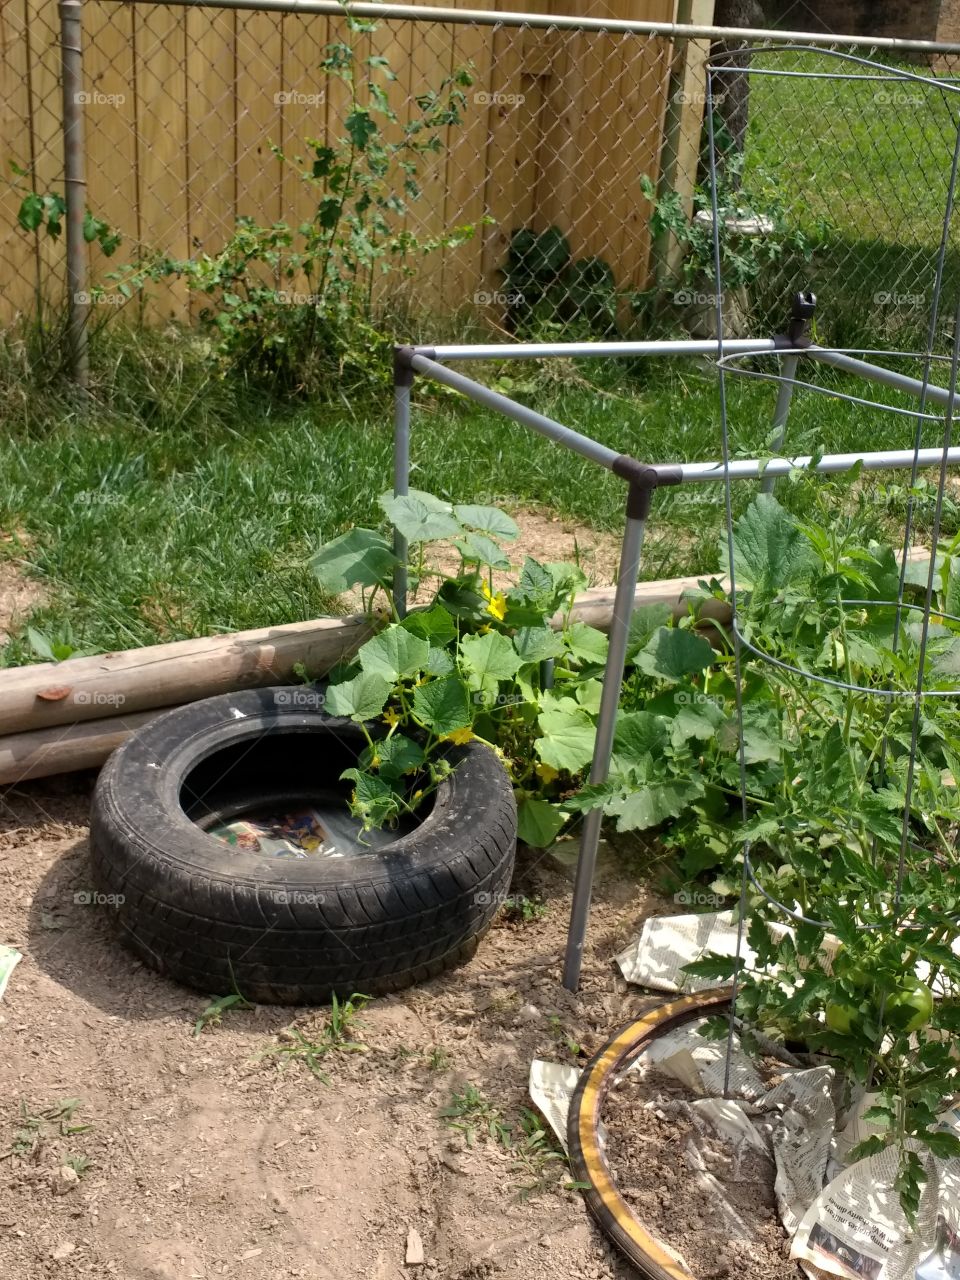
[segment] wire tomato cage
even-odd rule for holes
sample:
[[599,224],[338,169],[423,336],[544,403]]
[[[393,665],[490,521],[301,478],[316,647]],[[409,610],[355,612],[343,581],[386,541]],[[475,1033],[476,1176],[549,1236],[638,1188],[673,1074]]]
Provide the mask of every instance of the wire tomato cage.
[[[950,355],[935,353],[960,157],[960,84],[847,54],[799,45],[750,45],[745,43],[707,65],[707,162],[711,195],[716,337],[641,341],[479,343],[435,346],[397,346],[394,355],[394,494],[408,494],[411,468],[412,388],[417,377],[432,380],[618,475],[626,484],[624,525],[590,782],[593,786],[607,781],[646,526],[658,491],[665,486],[718,485],[722,487],[731,617],[741,814],[748,819],[743,687],[745,654],[775,678],[785,676],[861,696],[913,704],[909,759],[891,909],[898,911],[911,838],[910,813],[924,700],[957,697],[960,687],[928,688],[924,678],[932,616],[960,622],[934,608],[934,589],[948,470],[960,463],[960,449],[953,444],[955,393],[960,352],[960,304],[955,311]],[[747,338],[725,333],[724,272],[718,192],[718,142],[714,107],[727,76],[781,75],[798,78],[905,82],[946,99],[955,136],[924,351],[858,351],[821,344],[810,336],[817,298],[807,287],[796,289],[785,333]],[[814,476],[841,475],[857,465],[863,471],[906,470],[911,476],[896,596],[889,600],[839,599],[839,610],[893,610],[895,646],[904,633],[904,615],[918,616],[916,680],[909,689],[896,689],[828,678],[784,661],[752,641],[746,619],[748,598],[736,584],[733,484],[751,480],[769,494],[778,480],[801,471]],[[682,358],[713,359],[718,381],[720,458],[693,462],[647,462],[592,438],[450,367],[464,362],[638,357],[659,360]],[[914,420],[912,437],[899,449],[789,456],[785,451],[790,405],[797,389]],[[727,380],[733,376],[776,382],[777,398],[772,417],[771,456],[748,458],[733,456]],[[563,970],[563,985],[574,992],[579,985],[602,818],[599,808],[588,811],[583,823]],[[913,492],[923,468],[938,469],[923,604],[905,598],[908,559],[913,548],[916,514]],[[825,928],[826,924],[775,898],[764,886],[745,840],[730,1027],[731,1043],[743,960],[749,886],[753,886],[789,921]],[[916,402],[915,408],[830,388],[799,374],[825,366],[874,387],[894,390]],[[761,65],[767,57],[813,53],[843,63],[836,72]],[[401,617],[407,606],[406,541],[395,531],[394,597]],[[920,377],[912,377],[880,361],[909,358],[920,362]],[[940,445],[923,448],[923,428],[942,422]],[[933,381],[933,369],[947,372],[947,388]],[[885,928],[883,922],[865,922],[864,927]]]

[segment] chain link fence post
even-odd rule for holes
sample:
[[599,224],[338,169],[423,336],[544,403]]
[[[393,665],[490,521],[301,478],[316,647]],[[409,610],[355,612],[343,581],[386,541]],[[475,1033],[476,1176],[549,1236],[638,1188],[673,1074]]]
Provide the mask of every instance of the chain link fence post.
[[78,386],[86,388],[89,372],[87,325],[90,306],[87,245],[84,236],[86,198],[82,32],[82,0],[59,0],[62,87],[66,241],[67,333],[71,372]]

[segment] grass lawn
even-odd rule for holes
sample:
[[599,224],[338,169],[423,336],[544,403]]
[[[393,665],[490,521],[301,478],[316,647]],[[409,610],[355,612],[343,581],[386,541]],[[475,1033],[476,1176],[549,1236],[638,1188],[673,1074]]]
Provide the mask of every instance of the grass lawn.
[[[284,412],[251,402],[242,409],[196,413],[157,424],[119,412],[50,410],[50,421],[15,429],[0,442],[0,529],[16,535],[0,544],[0,554],[22,561],[44,586],[45,600],[30,621],[50,638],[104,650],[308,618],[338,608],[317,587],[305,561],[318,543],[355,523],[380,522],[375,498],[390,485],[392,416],[388,395],[382,405],[306,407]],[[623,482],[506,420],[445,395],[425,398],[415,410],[413,442],[414,484],[456,500],[494,500],[510,507],[546,507],[598,530],[616,530],[622,525]],[[721,455],[716,374],[689,362],[673,361],[630,381],[594,364],[561,368],[537,384],[531,366],[510,369],[525,399],[550,415],[625,452],[656,461],[707,459]],[[723,487],[711,485],[660,494],[645,546],[644,578],[716,568]],[[809,394],[798,394],[790,424],[790,451],[873,449],[910,444],[913,421]],[[728,379],[733,451],[755,457],[767,437],[776,388],[754,380]],[[0,654],[5,665],[35,659],[21,630]],[[737,503],[747,502],[754,485],[737,488]],[[473,371],[489,381],[496,370]]]
[[[818,293],[820,331],[832,345],[878,345],[911,350],[924,346],[957,129],[958,93],[912,80],[891,80],[851,62],[821,53],[785,51],[758,55],[752,64],[760,71],[789,73],[752,75],[745,186],[760,191],[771,188],[785,202],[789,224],[803,228],[814,245],[809,264],[788,254],[780,265],[765,272],[763,303],[767,310],[777,310],[781,296],[803,279]],[[958,258],[956,236],[952,236],[944,290],[944,317],[952,317],[957,297]],[[902,70],[928,79],[932,72],[916,63],[902,63]]]

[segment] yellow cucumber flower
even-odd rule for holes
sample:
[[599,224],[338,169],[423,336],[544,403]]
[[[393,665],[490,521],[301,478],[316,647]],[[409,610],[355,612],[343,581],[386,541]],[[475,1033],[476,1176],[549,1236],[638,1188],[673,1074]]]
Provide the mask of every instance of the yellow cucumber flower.
[[442,736],[442,740],[449,741],[457,745],[464,745],[471,741],[475,736],[473,730],[468,727],[462,727]]
[[505,596],[502,592],[493,593],[487,583],[481,583],[482,592],[487,602],[487,612],[492,616],[499,621],[503,621],[506,611],[507,604]]

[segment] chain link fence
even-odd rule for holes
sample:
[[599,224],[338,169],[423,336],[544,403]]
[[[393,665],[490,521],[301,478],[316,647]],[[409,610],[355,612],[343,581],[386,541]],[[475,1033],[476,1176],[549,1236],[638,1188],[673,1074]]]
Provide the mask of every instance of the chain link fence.
[[[915,346],[923,342],[958,121],[954,82],[960,70],[960,46],[901,53],[865,47],[758,42],[733,47],[703,35],[552,24],[542,17],[486,23],[384,17],[354,25],[340,12],[309,13],[83,0],[83,100],[90,309],[96,318],[120,309],[139,322],[195,320],[210,299],[203,282],[178,274],[129,290],[137,264],[165,255],[181,263],[238,252],[237,227],[290,228],[250,270],[288,306],[322,306],[325,283],[309,270],[287,270],[302,247],[301,225],[327,234],[339,198],[341,264],[366,281],[371,299],[415,310],[423,337],[467,337],[481,327],[516,334],[588,336],[681,331],[712,335],[716,309],[705,110],[712,76],[726,332],[781,326],[789,293],[808,285],[820,296],[820,334],[835,345]],[[50,235],[64,190],[59,23],[51,0],[13,0],[3,9],[5,74],[11,86],[3,126],[5,159],[19,167],[3,195],[0,253],[4,324],[65,300],[64,238]],[[101,224],[123,239],[108,259]],[[852,60],[872,57],[896,68],[888,74]],[[947,281],[957,280],[956,246],[951,245]],[[373,212],[353,216],[366,191]],[[645,17],[670,18],[652,0]],[[352,181],[347,202],[335,182]]]

